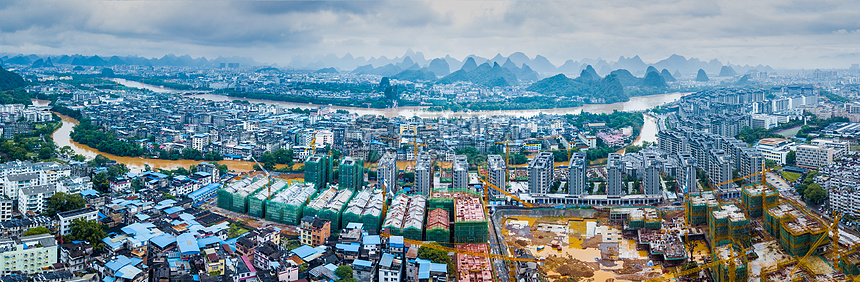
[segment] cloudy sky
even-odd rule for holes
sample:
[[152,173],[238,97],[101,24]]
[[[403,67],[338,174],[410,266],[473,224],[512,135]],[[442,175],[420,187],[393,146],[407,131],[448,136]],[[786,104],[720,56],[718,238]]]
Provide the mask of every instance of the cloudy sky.
[[475,0],[449,1],[410,0],[400,1],[351,0],[333,1],[179,1],[86,1],[2,0],[0,4],[0,52],[36,54],[133,55],[160,57],[166,54],[189,54],[195,57],[248,56],[262,62],[286,64],[296,55],[351,54],[355,56],[400,56],[409,48],[433,58],[449,54],[459,59],[471,54],[487,57],[521,51],[532,57],[537,54],[544,55],[557,65],[568,59],[599,58],[614,60],[620,56],[640,55],[646,63],[652,63],[674,54],[706,60],[715,59],[736,64],[766,64],[779,68],[845,68],[860,61],[860,1],[808,0],[634,0],[489,1]]

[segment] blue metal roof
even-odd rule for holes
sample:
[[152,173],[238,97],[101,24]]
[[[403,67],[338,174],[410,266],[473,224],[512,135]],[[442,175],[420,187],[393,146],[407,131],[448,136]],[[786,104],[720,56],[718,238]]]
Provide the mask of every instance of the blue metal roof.
[[394,257],[392,254],[388,253],[383,253],[383,254],[380,260],[380,266],[387,267],[391,267]]
[[164,248],[168,245],[172,243],[176,242],[176,238],[166,233],[161,235],[150,239],[150,243],[154,244],[160,248]]
[[201,248],[211,244],[219,243],[222,241],[219,237],[215,236],[208,236],[210,237],[201,238],[197,240],[198,247]]
[[404,243],[403,236],[391,236],[389,241],[389,245],[391,246],[398,247],[403,247]]
[[119,255],[115,260],[105,263],[105,267],[115,272],[122,268],[123,267],[132,263],[132,260],[127,257],[123,255]]
[[181,207],[173,207],[166,209],[163,211],[167,214],[172,214],[183,211],[184,209]]
[[79,193],[83,196],[98,196],[99,194],[99,192],[95,190],[91,189],[87,189],[89,190],[84,190]]
[[115,273],[115,276],[121,278],[125,279],[130,280],[134,279],[138,274],[142,272],[142,270],[138,269],[138,268],[131,265],[127,265],[125,266]]
[[379,245],[381,244],[380,237],[379,235],[368,235],[363,237],[363,244],[366,245]]
[[438,263],[432,263],[431,261],[430,266],[430,272],[440,272],[447,273],[447,266],[446,264]]
[[316,249],[307,245],[303,245],[291,251],[291,252],[295,254],[301,258],[304,259],[313,255],[317,253]]
[[359,250],[360,245],[357,243],[352,243],[348,244],[336,244],[335,248],[343,250],[346,252],[356,252],[356,254]]
[[193,234],[189,233],[184,233],[177,236],[177,244],[179,248],[181,255],[190,255],[199,254],[200,252],[197,241]]
[[195,199],[209,192],[219,189],[221,185],[220,183],[214,183],[207,185],[189,194],[188,195],[189,198]]
[[418,265],[418,279],[429,279],[430,275],[430,265],[431,261],[422,259],[418,258],[420,259],[416,259],[416,261]]
[[357,259],[353,261],[353,265],[356,266],[358,266],[370,268],[372,267],[372,262],[364,260],[358,259]]

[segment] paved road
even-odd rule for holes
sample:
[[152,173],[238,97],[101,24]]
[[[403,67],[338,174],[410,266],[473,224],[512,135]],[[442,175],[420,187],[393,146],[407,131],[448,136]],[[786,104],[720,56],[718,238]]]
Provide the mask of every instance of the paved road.
[[[496,225],[494,221],[491,217],[488,222],[489,226],[489,242],[490,252],[494,254],[507,255],[507,250],[501,247],[498,243],[504,239],[497,237],[501,234],[497,234]],[[508,269],[505,261],[498,259],[493,259],[492,264],[494,265],[493,270],[495,274],[499,281],[509,281]]]

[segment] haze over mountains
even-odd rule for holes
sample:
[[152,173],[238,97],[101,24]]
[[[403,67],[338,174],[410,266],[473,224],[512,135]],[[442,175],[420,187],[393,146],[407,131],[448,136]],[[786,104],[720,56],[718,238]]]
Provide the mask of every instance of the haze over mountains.
[[360,73],[388,74],[392,75],[405,70],[415,70],[426,67],[439,76],[447,75],[444,70],[444,65],[448,66],[448,72],[452,72],[460,69],[471,60],[477,66],[487,62],[491,67],[495,62],[504,67],[528,68],[545,77],[560,73],[576,76],[590,64],[600,76],[604,76],[618,69],[626,69],[636,76],[642,76],[646,74],[646,70],[650,65],[659,70],[666,69],[673,74],[679,73],[686,76],[695,75],[700,68],[712,75],[720,74],[723,67],[729,67],[739,74],[743,74],[751,70],[766,71],[774,71],[770,66],[759,65],[755,66],[726,64],[716,59],[705,61],[695,58],[686,58],[680,55],[674,55],[654,63],[646,63],[639,56],[627,57],[622,56],[614,61],[584,58],[578,61],[570,59],[559,65],[552,64],[546,57],[539,55],[530,57],[520,52],[513,53],[508,56],[497,54],[491,58],[486,58],[471,54],[462,60],[447,56],[440,58],[426,58],[423,53],[408,50],[404,55],[392,58],[384,56],[367,58],[361,57],[354,57],[349,54],[339,57],[332,54],[320,57],[294,57],[288,67],[310,69],[318,69],[328,67],[334,67],[342,71],[354,71]]
[[247,57],[220,57],[210,60],[204,57],[193,58],[189,55],[177,56],[173,54],[169,54],[159,58],[147,58],[136,56],[112,56],[108,57],[95,55],[91,56],[77,55],[38,55],[6,54],[0,53],[0,65],[12,64],[25,65],[29,65],[33,67],[50,67],[56,64],[63,64],[85,66],[104,66],[127,65],[154,66],[175,66],[198,67],[217,67],[222,63],[238,63],[245,66],[263,65]]
[[[598,75],[605,76],[618,69],[625,69],[635,76],[644,77],[649,66],[661,70],[665,69],[674,76],[694,76],[700,68],[712,76],[726,76],[736,74],[744,74],[751,70],[764,71],[774,71],[770,66],[759,65],[755,66],[726,64],[716,59],[705,61],[695,58],[686,58],[680,55],[672,55],[665,59],[651,63],[644,62],[639,56],[627,57],[622,56],[613,61],[586,58],[578,60],[570,59],[559,65],[554,64],[541,54],[530,57],[523,53],[518,52],[505,56],[498,54],[490,58],[473,55],[469,55],[461,60],[450,56],[438,58],[426,58],[422,52],[415,52],[410,49],[404,55],[391,58],[385,56],[366,58],[353,56],[349,54],[339,57],[332,54],[320,57],[294,57],[287,67],[314,70],[333,67],[339,71],[386,76],[394,76],[410,70],[403,75],[410,79],[404,80],[422,80],[419,78],[429,78],[431,73],[438,77],[444,77],[464,68],[469,71],[485,64],[492,68],[495,64],[509,71],[522,81],[534,81],[561,73],[575,77],[590,64]],[[171,54],[158,58],[147,58],[136,56],[113,56],[53,55],[49,56],[13,54],[0,54],[0,65],[12,64],[27,65],[34,67],[49,67],[59,64],[87,66],[139,65],[150,66],[217,67],[221,64],[238,63],[242,66],[258,66],[267,65],[246,57],[219,57],[211,60],[204,57],[194,58],[188,55],[179,56]]]

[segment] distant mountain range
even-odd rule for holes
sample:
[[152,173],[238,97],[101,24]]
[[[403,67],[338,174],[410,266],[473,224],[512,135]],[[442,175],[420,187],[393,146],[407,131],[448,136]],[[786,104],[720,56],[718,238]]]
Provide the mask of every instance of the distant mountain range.
[[[448,55],[441,58],[427,59],[422,53],[409,50],[402,56],[391,58],[384,56],[367,58],[361,57],[353,57],[350,53],[340,58],[332,54],[319,57],[312,57],[294,56],[288,67],[303,69],[318,69],[328,67],[334,67],[343,71],[353,70],[357,73],[370,73],[382,75],[392,75],[408,69],[415,70],[426,67],[438,76],[446,76],[445,64],[450,71],[461,69],[469,60],[475,61],[475,66],[487,63],[492,66],[495,62],[502,66],[513,65],[520,67],[527,66],[542,77],[546,77],[560,73],[571,75],[577,75],[589,65],[593,66],[597,74],[605,76],[618,69],[626,69],[636,76],[644,76],[648,67],[653,67],[659,70],[665,69],[675,76],[694,76],[700,68],[713,76],[733,73],[738,74],[744,74],[752,70],[771,72],[773,67],[761,65],[756,66],[725,64],[715,59],[708,61],[703,61],[696,58],[686,58],[677,54],[654,63],[645,63],[639,56],[627,57],[622,56],[614,61],[607,61],[603,59],[584,59],[577,61],[570,59],[558,66],[551,63],[546,57],[539,55],[532,58],[520,52],[513,53],[507,57],[497,53],[493,58],[485,58],[475,55],[469,55],[461,61]],[[396,69],[391,66],[396,66],[401,69]],[[726,67],[732,70],[727,72]]]
[[44,56],[35,55],[7,54],[0,54],[0,65],[16,64],[19,65],[28,65],[32,67],[52,67],[56,64],[61,64],[81,66],[104,66],[127,65],[154,66],[173,66],[196,67],[218,67],[222,64],[238,64],[241,66],[251,66],[262,65],[250,58],[244,57],[220,57],[210,60],[204,57],[194,58],[188,55],[177,56],[172,54],[166,55],[160,58],[147,58],[136,56],[113,56],[109,57],[74,55]]
[[[519,51],[506,56],[498,54],[491,58],[484,58],[473,54],[459,60],[448,55],[440,58],[426,58],[423,53],[408,50],[404,55],[391,58],[385,56],[365,58],[347,54],[341,57],[331,54],[324,56],[310,57],[294,56],[287,68],[315,70],[333,68],[341,72],[352,72],[362,74],[374,74],[384,76],[394,76],[408,70],[415,71],[427,68],[422,75],[411,75],[407,77],[425,77],[426,73],[432,73],[439,77],[443,77],[461,69],[468,64],[467,68],[476,67],[486,63],[490,66],[497,64],[515,74],[519,80],[534,81],[560,73],[572,76],[577,75],[590,64],[599,76],[605,76],[616,70],[623,69],[627,70],[634,76],[643,77],[649,67],[668,71],[660,73],[666,81],[671,81],[665,75],[695,77],[700,68],[710,76],[729,76],[745,74],[752,70],[770,72],[774,70],[769,66],[757,65],[757,66],[725,64],[715,59],[708,61],[674,55],[654,63],[645,63],[639,56],[627,57],[622,56],[614,61],[587,58],[577,61],[570,59],[559,65],[554,65],[546,57],[539,55],[530,57]],[[50,67],[60,64],[84,66],[103,66],[126,65],[157,66],[216,67],[222,64],[237,63],[241,66],[262,66],[266,65],[245,57],[219,57],[211,60],[204,57],[194,58],[188,55],[166,55],[160,58],[148,58],[136,56],[109,56],[59,55],[46,56],[0,53],[0,65],[14,64],[35,67]]]

